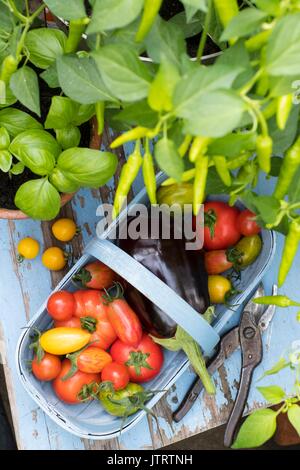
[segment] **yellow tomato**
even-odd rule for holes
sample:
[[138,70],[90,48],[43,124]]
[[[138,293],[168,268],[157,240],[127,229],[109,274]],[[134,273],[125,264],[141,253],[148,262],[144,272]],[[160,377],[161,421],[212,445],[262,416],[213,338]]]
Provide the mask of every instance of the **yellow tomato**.
[[65,355],[79,350],[88,344],[92,335],[80,328],[66,327],[57,327],[49,330],[42,334],[40,338],[40,344],[43,350],[51,354],[58,355]]
[[61,218],[54,223],[52,227],[52,231],[54,236],[59,240],[63,242],[67,242],[71,240],[72,240],[76,233],[77,229],[75,222],[73,220],[66,218]]
[[53,247],[49,248],[43,253],[42,258],[42,262],[46,268],[50,270],[57,271],[63,269],[65,266],[67,261],[64,253],[62,249],[57,247]]
[[211,303],[216,304],[226,303],[228,297],[232,288],[232,284],[228,279],[223,276],[219,275],[208,275],[208,289]]
[[19,241],[17,249],[20,256],[27,259],[32,259],[36,258],[39,252],[39,243],[34,239],[30,237],[27,237]]

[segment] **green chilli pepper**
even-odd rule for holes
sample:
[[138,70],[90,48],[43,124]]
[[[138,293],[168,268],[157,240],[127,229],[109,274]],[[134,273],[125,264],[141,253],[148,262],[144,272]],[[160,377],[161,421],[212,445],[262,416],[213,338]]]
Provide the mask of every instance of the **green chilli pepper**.
[[17,70],[18,64],[18,62],[16,58],[12,55],[8,55],[3,59],[0,75],[0,80],[1,80],[7,84],[8,84],[13,73]]
[[239,11],[238,4],[236,0],[214,0],[214,5],[219,18],[224,28],[225,27],[226,27],[232,19],[233,17],[237,15]]
[[267,120],[271,118],[277,111],[277,101],[278,100],[274,99],[273,100],[269,102],[267,106],[262,110],[262,113],[265,119]]
[[228,170],[234,170],[239,168],[243,166],[248,160],[251,154],[249,153],[244,153],[240,155],[231,160],[227,161],[227,166]]
[[183,158],[187,152],[191,143],[192,139],[192,136],[190,135],[186,135],[183,141],[179,147],[178,150],[179,155]]
[[143,165],[142,169],[143,173],[143,177],[148,196],[151,204],[157,204],[156,191],[156,178],[154,164],[152,155],[149,148],[149,142],[147,138],[146,143],[145,151],[143,159]]
[[97,120],[98,125],[97,127],[98,135],[100,135],[103,133],[104,127],[104,121],[105,103],[103,102],[98,102],[96,103],[95,104],[95,112]]
[[274,193],[274,196],[279,200],[283,199],[289,189],[290,185],[297,170],[300,164],[300,136],[298,138],[292,147],[288,150],[283,159]]
[[232,181],[230,171],[228,170],[227,161],[225,157],[220,155],[216,155],[218,156],[213,156],[213,160],[218,174],[220,178],[226,186],[231,186]]
[[136,143],[134,151],[128,158],[122,169],[119,181],[114,200],[113,217],[114,218],[118,215],[124,203],[132,185],[142,165],[143,161],[140,150],[140,143],[139,139]]
[[144,4],[144,8],[141,20],[135,39],[137,42],[141,42],[146,36],[150,30],[159,11],[162,4],[163,0],[145,0]]
[[195,176],[193,190],[193,212],[195,216],[197,216],[200,206],[204,202],[205,196],[206,183],[208,171],[208,166],[209,160],[207,156],[201,156],[196,160],[195,171]]
[[90,21],[88,17],[85,17],[85,18],[70,20],[69,26],[69,30],[68,35],[65,46],[65,53],[72,53],[77,51],[77,48],[88,23]]
[[267,93],[269,89],[270,85],[270,80],[268,75],[267,74],[263,74],[259,79],[256,86],[256,93],[261,96],[265,96]]
[[284,130],[292,108],[293,102],[293,94],[289,94],[278,97],[277,101],[276,118],[277,125],[280,130]]
[[[196,169],[194,168],[191,169],[186,171],[182,174],[180,183],[181,182],[187,182],[195,178]],[[179,182],[173,178],[168,178],[160,185],[163,186],[170,186],[177,183]]]
[[205,154],[209,143],[210,143],[212,139],[208,137],[198,136],[199,137],[195,137],[190,148],[189,155],[189,160],[194,163],[200,156]]
[[151,130],[147,128],[139,126],[136,127],[124,133],[115,139],[110,145],[112,149],[116,148],[128,142],[136,140],[147,136]]
[[283,295],[279,295],[275,296],[266,296],[253,299],[253,302],[257,304],[268,305],[273,305],[281,307],[300,306],[300,303],[296,302],[292,300],[288,297]]
[[282,286],[292,265],[295,256],[297,252],[300,241],[300,219],[294,220],[290,223],[288,233],[286,237],[281,260],[278,277],[278,285]]
[[258,162],[260,169],[268,174],[270,172],[271,168],[271,158],[272,154],[273,144],[272,138],[268,135],[259,135],[257,138],[256,143],[256,147]]
[[270,30],[263,31],[253,36],[245,41],[245,45],[247,49],[249,52],[253,52],[261,49],[266,43],[272,31],[272,29],[268,29]]

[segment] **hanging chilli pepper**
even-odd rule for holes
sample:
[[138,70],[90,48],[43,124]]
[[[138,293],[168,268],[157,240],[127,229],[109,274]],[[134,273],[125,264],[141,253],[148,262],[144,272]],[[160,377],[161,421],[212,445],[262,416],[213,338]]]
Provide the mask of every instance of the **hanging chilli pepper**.
[[146,36],[150,30],[159,11],[163,0],[145,0],[144,4],[144,8],[140,24],[135,38],[136,42],[141,42]]
[[257,34],[246,40],[244,44],[245,44],[246,48],[249,52],[253,52],[261,49],[266,43],[272,31],[272,29],[268,29],[270,30],[263,31]]
[[261,96],[265,96],[269,90],[270,84],[269,76],[267,74],[263,74],[259,79],[256,86],[256,93]]
[[300,303],[296,302],[292,300],[288,297],[283,295],[278,295],[274,296],[266,296],[253,299],[253,302],[257,304],[268,305],[273,305],[281,307],[300,306]]
[[134,151],[128,158],[127,162],[124,165],[121,172],[119,181],[114,200],[113,217],[114,218],[118,215],[125,201],[131,187],[142,165],[143,160],[141,155],[140,148],[140,142],[139,139],[136,143]]
[[205,195],[206,183],[208,171],[208,166],[209,160],[207,156],[199,156],[196,162],[196,169],[193,190],[193,212],[196,217],[199,211],[199,207],[204,201]]
[[186,135],[183,141],[179,147],[178,150],[179,155],[183,158],[187,152],[191,143],[192,139],[192,136],[190,135]]
[[281,260],[278,277],[278,283],[279,287],[282,286],[292,265],[295,256],[297,252],[300,241],[300,219],[294,219],[290,224],[288,233],[286,237]]
[[[181,177],[181,183],[190,181],[190,180],[194,179],[196,171],[196,169],[194,168],[184,172]],[[163,186],[170,186],[174,184],[178,184],[178,181],[173,178],[168,178],[160,185]]]
[[194,163],[197,159],[200,156],[205,154],[208,146],[212,139],[208,137],[198,136],[199,137],[195,137],[190,148],[189,155],[189,160]]
[[12,55],[8,55],[3,60],[0,74],[0,78],[4,83],[8,84],[13,73],[17,70],[18,62],[16,58]]
[[234,170],[239,168],[243,166],[248,160],[251,154],[247,152],[238,156],[231,160],[227,161],[227,166],[228,170]]
[[124,133],[115,139],[110,145],[112,149],[116,148],[130,141],[133,141],[147,136],[151,137],[152,136],[148,134],[151,133],[151,129],[146,128],[144,127],[138,126]]
[[226,186],[231,186],[231,181],[232,183],[230,171],[228,170],[227,161],[225,157],[220,155],[216,155],[218,156],[213,156],[213,160],[218,174],[220,178]]
[[156,178],[154,164],[152,155],[150,151],[148,138],[146,140],[145,151],[143,159],[143,177],[148,196],[151,204],[157,204],[156,191]]
[[238,14],[239,10],[237,0],[214,0],[214,5],[219,18],[224,28],[225,27],[226,27],[232,19],[232,18]]
[[272,138],[268,135],[260,135],[257,137],[256,144],[256,150],[257,154],[258,162],[260,169],[268,174],[270,172],[271,168],[271,158],[272,154],[273,144]]
[[293,102],[293,94],[289,94],[278,97],[277,102],[276,119],[277,125],[280,130],[284,130],[292,108]]
[[77,51],[77,48],[88,23],[90,21],[88,17],[85,17],[85,18],[70,20],[69,27],[69,31],[65,46],[65,53],[72,53]]
[[99,135],[101,135],[103,133],[104,127],[104,121],[105,103],[103,102],[98,102],[96,103],[95,104],[95,112],[97,120],[98,126],[98,130],[97,128],[98,134]]
[[271,118],[277,111],[277,101],[278,100],[274,99],[273,100],[269,102],[267,106],[262,110],[262,113],[265,119],[267,120]]
[[287,193],[294,176],[300,164],[300,138],[299,136],[294,144],[287,152],[283,159],[274,193],[274,196],[279,200],[283,199]]

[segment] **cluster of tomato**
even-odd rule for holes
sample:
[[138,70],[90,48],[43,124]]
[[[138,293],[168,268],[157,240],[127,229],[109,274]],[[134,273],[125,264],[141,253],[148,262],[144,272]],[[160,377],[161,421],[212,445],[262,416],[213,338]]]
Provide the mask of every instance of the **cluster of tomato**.
[[204,204],[204,219],[205,223],[204,232],[205,265],[208,275],[208,283],[210,299],[213,304],[226,303],[228,299],[234,292],[231,280],[227,277],[219,275],[232,267],[237,271],[244,268],[253,263],[261,251],[262,246],[262,242],[259,234],[261,230],[255,219],[256,215],[247,209],[240,211],[238,208],[229,206],[227,203],[219,201],[209,201]]
[[[67,265],[68,255],[60,247],[52,246],[45,250],[42,255],[42,262],[45,267],[52,271],[58,271],[63,269]],[[71,219],[67,218],[63,218],[56,220],[52,226],[52,232],[54,237],[58,240],[65,243],[71,241],[78,232],[75,222]],[[39,242],[31,237],[25,237],[19,241],[17,249],[19,262],[21,262],[25,259],[33,260],[39,255],[40,247]]]
[[[32,372],[39,381],[51,381],[54,390],[59,399],[69,404],[76,404],[93,397],[99,398],[106,410],[112,414],[120,415],[120,406],[114,414],[111,406],[105,406],[116,402],[116,397],[110,394],[124,391],[124,395],[141,392],[143,388],[136,385],[153,379],[160,371],[163,364],[163,355],[162,350],[143,329],[138,317],[123,296],[123,285],[119,282],[115,273],[99,260],[86,265],[74,278],[80,280],[85,288],[74,292],[64,291],[57,291],[50,296],[47,306],[48,313],[54,321],[53,327],[39,335],[38,341],[33,344],[35,353],[32,363]],[[111,400],[107,401],[108,395],[102,392],[109,391]]]

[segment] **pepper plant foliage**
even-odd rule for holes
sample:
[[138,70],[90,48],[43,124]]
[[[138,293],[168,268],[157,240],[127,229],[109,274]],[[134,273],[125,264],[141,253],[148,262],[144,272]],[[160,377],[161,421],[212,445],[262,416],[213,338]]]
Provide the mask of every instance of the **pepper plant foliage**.
[[[300,238],[298,209],[300,205],[299,175],[300,155],[299,124],[300,38],[300,0],[246,0],[181,0],[183,11],[167,21],[158,14],[163,0],[74,0],[67,2],[49,0],[42,2],[40,9],[46,7],[69,27],[64,30],[42,28],[38,21],[39,10],[28,24],[27,1],[1,0],[0,35],[1,88],[6,90],[6,107],[17,99],[35,113],[39,114],[39,99],[36,73],[31,66],[38,67],[40,76],[51,87],[60,87],[66,99],[83,106],[91,106],[98,118],[99,132],[103,129],[104,116],[110,127],[125,133],[111,145],[115,147],[129,141],[136,142],[135,151],[122,172],[115,202],[115,215],[119,210],[141,166],[151,202],[155,202],[154,162],[171,178],[165,184],[189,182],[194,186],[193,204],[195,213],[211,187],[217,192],[228,194],[232,204],[239,198],[256,213],[260,224],[289,235],[288,244],[295,248],[285,256],[280,281],[284,281]],[[73,110],[54,103],[55,118],[46,120],[48,128],[67,120],[71,135],[75,138]],[[222,52],[213,62],[201,60],[208,36]],[[258,178],[274,180],[274,193],[257,195],[255,190]],[[201,32],[198,50],[193,61],[187,51],[187,40]],[[9,166],[7,154],[1,156],[5,169]],[[154,145],[154,159],[149,150],[151,139]],[[63,178],[58,167],[55,178]],[[139,158],[139,151],[147,157]],[[147,152],[142,151],[142,142]]]

